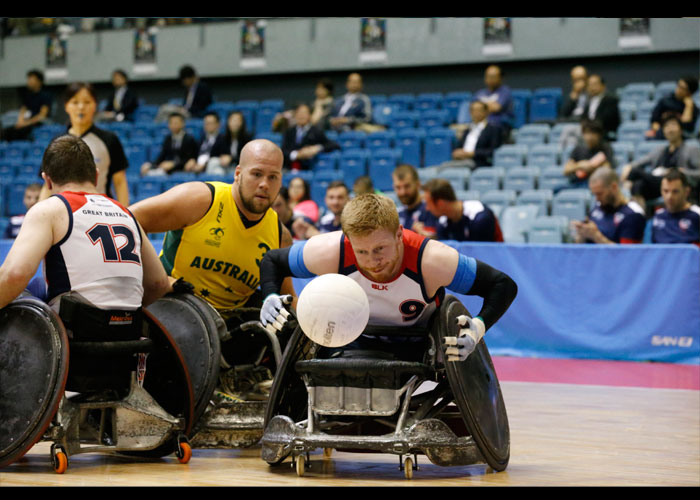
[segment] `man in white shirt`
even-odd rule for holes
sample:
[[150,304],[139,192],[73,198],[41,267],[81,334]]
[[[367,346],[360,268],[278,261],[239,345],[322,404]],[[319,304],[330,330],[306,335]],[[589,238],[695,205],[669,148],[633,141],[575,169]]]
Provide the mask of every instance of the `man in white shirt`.
[[493,160],[493,152],[500,144],[500,140],[501,136],[500,131],[493,126],[488,124],[488,119],[489,113],[487,105],[481,101],[473,101],[470,105],[470,113],[472,122],[466,130],[460,141],[460,148],[455,149],[452,154],[452,159],[464,161],[467,166],[472,169],[478,166],[492,165]]
[[352,129],[362,124],[369,123],[372,117],[371,103],[369,97],[362,93],[363,85],[362,76],[358,73],[351,73],[346,82],[347,93],[341,98],[337,100],[331,113],[330,124],[332,128],[339,131]]

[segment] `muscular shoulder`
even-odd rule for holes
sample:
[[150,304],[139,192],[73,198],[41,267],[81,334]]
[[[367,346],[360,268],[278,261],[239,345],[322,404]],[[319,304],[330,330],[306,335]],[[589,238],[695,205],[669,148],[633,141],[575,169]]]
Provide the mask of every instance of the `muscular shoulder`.
[[338,272],[340,253],[340,243],[342,235],[342,231],[333,231],[335,232],[324,233],[314,236],[306,242],[303,255],[305,266],[312,272],[317,275]]
[[453,279],[458,265],[459,255],[455,249],[435,240],[430,240],[425,247],[420,265],[422,274],[424,278],[428,295],[432,296],[441,286],[447,286]]

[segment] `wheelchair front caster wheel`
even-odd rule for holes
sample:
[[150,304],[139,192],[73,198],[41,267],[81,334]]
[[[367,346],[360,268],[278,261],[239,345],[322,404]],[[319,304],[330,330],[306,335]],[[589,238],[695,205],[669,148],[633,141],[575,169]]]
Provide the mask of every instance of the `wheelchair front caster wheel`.
[[411,479],[413,478],[413,474],[414,466],[413,461],[411,457],[406,457],[404,461],[404,471],[406,479]]
[[331,458],[332,457],[333,449],[334,448],[323,448],[323,458],[327,460]]
[[67,469],[68,465],[68,461],[66,453],[61,448],[57,448],[52,450],[52,463],[54,471],[58,474],[63,474]]
[[296,468],[296,472],[299,477],[303,476],[305,472],[305,458],[303,454],[301,454],[296,456],[295,461]]
[[190,460],[192,455],[192,451],[191,447],[188,442],[182,442],[178,443],[178,448],[176,452],[176,456],[179,462],[183,464],[187,464]]

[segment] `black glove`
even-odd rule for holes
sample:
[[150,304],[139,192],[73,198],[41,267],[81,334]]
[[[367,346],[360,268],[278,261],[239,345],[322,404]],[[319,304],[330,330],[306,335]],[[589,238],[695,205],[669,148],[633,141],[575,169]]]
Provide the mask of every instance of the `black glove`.
[[174,293],[185,293],[194,294],[195,289],[194,285],[186,281],[181,277],[172,284],[172,288]]

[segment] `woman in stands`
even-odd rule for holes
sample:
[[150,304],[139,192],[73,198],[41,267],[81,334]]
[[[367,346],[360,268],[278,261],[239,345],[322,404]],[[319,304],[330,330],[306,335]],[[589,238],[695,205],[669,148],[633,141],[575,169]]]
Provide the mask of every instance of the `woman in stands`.
[[237,165],[240,157],[240,153],[245,144],[252,140],[252,136],[247,129],[245,119],[242,113],[238,111],[233,111],[228,115],[226,131],[218,136],[212,148],[210,158],[206,172],[212,174],[224,175],[233,171]]
[[288,187],[289,201],[289,205],[292,209],[295,216],[302,216],[310,223],[315,225],[319,219],[319,206],[310,198],[310,189],[308,183],[300,177],[294,177],[290,182]]
[[316,100],[314,100],[311,118],[311,123],[322,130],[327,130],[330,128],[329,123],[329,117],[332,110],[334,102],[333,97],[333,83],[328,79],[323,79],[318,82],[315,91]]
[[[129,194],[126,173],[128,162],[119,138],[112,132],[98,128],[94,125],[94,121],[97,109],[97,100],[95,92],[91,84],[83,82],[76,82],[69,85],[66,91],[64,99],[64,108],[70,120],[70,124],[67,130],[67,134],[79,137],[88,145],[94,157],[98,172],[97,191],[117,200],[124,206],[129,206]],[[44,184],[40,199],[48,198],[48,190]]]

